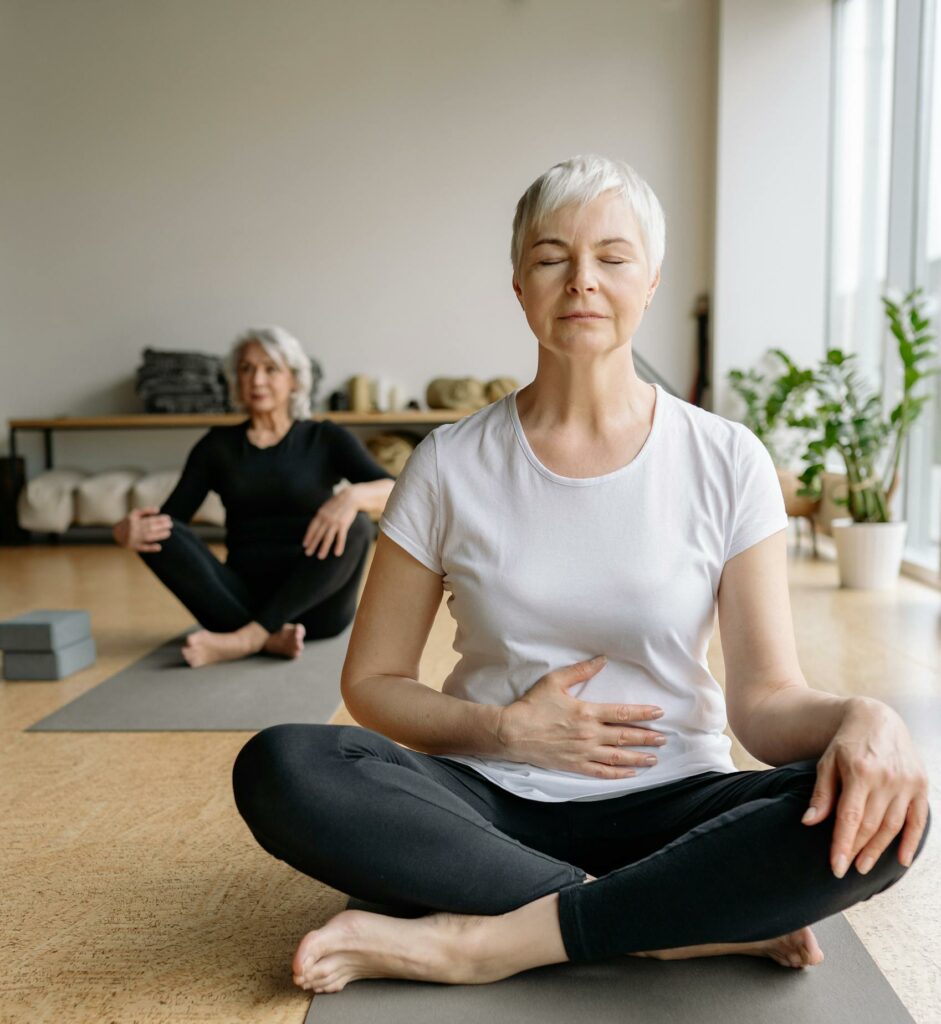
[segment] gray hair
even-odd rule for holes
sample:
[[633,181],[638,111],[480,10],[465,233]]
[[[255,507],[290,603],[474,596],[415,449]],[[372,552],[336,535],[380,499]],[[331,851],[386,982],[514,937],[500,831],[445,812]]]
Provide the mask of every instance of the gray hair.
[[612,188],[624,200],[636,218],[640,231],[651,279],[663,262],[665,248],[665,221],[662,208],[654,192],[643,178],[626,162],[595,155],[579,155],[551,167],[531,184],[518,202],[514,218],[510,252],[514,273],[518,276],[522,260],[522,247],[530,231],[537,229],[550,213],[572,202],[584,206]]
[[252,342],[259,343],[270,357],[293,372],[297,383],[289,401],[289,412],[293,420],[303,420],[309,418],[311,410],[311,393],[313,379],[311,361],[298,340],[283,328],[273,325],[264,327],[251,328],[238,335],[225,362],[225,371],[229,386],[230,398],[233,408],[240,411],[245,410],[239,392],[237,368],[243,349]]

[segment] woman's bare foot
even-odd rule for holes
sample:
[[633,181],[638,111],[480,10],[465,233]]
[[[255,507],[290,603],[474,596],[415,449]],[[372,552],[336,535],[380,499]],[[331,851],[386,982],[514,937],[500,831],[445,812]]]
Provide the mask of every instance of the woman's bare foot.
[[[353,979],[387,977],[456,984],[482,984],[499,980],[535,966],[564,962],[568,959],[558,929],[558,895],[552,893],[505,915],[479,916],[438,913],[414,919],[402,919],[356,910],[346,910],[302,938],[292,962],[294,984],[317,993],[339,992]],[[767,956],[786,966],[809,966],[822,962],[823,955],[809,926],[780,937],[751,943],[718,943],[628,954],[659,959],[676,959],[733,954]]]
[[787,934],[771,939],[742,943],[718,943],[633,953],[628,955],[668,960],[736,954],[769,957],[783,966],[798,968],[814,966],[826,959],[810,927],[806,926]]
[[313,992],[339,992],[348,982],[362,978],[388,977],[459,984],[483,983],[507,976],[499,971],[487,973],[481,950],[488,918],[442,913],[411,919],[400,919],[363,911],[347,910],[332,918],[324,927],[310,932],[301,940],[292,962],[294,983]]
[[188,635],[182,649],[184,659],[192,667],[196,668],[222,661],[242,659],[261,650],[269,635],[267,631],[257,623],[250,623],[237,631],[226,633],[217,633],[206,630],[198,630]]
[[296,658],[303,652],[306,629],[303,624],[286,624],[277,632],[270,634],[263,647],[266,652],[291,659]]

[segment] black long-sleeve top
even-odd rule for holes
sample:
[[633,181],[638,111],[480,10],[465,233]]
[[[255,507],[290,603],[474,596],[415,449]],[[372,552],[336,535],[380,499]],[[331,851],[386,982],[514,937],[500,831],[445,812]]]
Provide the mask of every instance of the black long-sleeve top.
[[230,549],[260,542],[300,543],[317,509],[332,496],[334,484],[345,478],[352,483],[395,478],[376,462],[359,439],[347,429],[330,421],[295,420],[281,441],[265,449],[253,445],[246,436],[251,420],[232,426],[213,427],[191,450],[179,482],[160,510],[183,522],[188,522],[210,490],[217,492],[226,510],[226,545]]

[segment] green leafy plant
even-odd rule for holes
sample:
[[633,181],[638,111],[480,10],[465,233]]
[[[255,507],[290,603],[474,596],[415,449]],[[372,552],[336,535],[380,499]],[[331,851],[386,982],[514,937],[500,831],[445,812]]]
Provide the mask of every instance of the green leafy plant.
[[783,364],[783,371],[776,376],[765,375],[754,368],[746,370],[732,369],[727,372],[727,378],[733,390],[745,404],[745,423],[765,445],[776,464],[782,465],[787,459],[776,435],[782,423],[792,427],[803,425],[804,419],[795,415],[795,411],[803,397],[813,388],[814,371],[800,369],[782,348],[770,348],[764,357],[774,356]]
[[811,429],[821,435],[808,443],[804,459],[807,465],[799,479],[804,485],[796,494],[815,498],[820,496],[827,452],[836,448],[846,466],[847,496],[833,498],[835,504],[844,505],[855,523],[884,523],[890,520],[888,496],[896,484],[904,441],[930,395],[914,395],[914,390],[920,381],[940,372],[941,368],[923,369],[918,365],[937,354],[930,319],[926,312],[929,302],[918,287],[896,302],[888,296],[881,296],[903,367],[902,398],[885,420],[881,395],[866,384],[857,366],[857,356],[832,347],[814,375],[814,387],[819,399],[815,412],[795,419],[793,425]]

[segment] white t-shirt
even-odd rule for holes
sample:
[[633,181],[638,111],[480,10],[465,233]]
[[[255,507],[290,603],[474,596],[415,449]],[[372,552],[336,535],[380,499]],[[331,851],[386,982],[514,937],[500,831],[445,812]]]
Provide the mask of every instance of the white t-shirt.
[[748,427],[687,403],[657,386],[652,428],[643,447],[627,466],[590,479],[560,476],[541,464],[528,443],[516,408],[516,392],[456,422],[436,427],[416,447],[396,481],[378,527],[428,568],[443,575],[449,611],[457,624],[454,648],[462,657],[441,687],[445,693],[469,701],[505,706],[520,698],[545,673],[604,653],[609,661],[593,678],[568,692],[585,701],[651,704],[663,707],[664,716],[647,724],[668,735],[664,747],[630,749],[656,753],[658,764],[638,767],[635,777],[611,780],[492,758],[448,754],[514,794],[539,801],[597,800],[709,771],[732,772],[724,694],[707,666],[707,647],[715,626],[716,596],[725,561],[788,525],[783,496],[769,451]]

